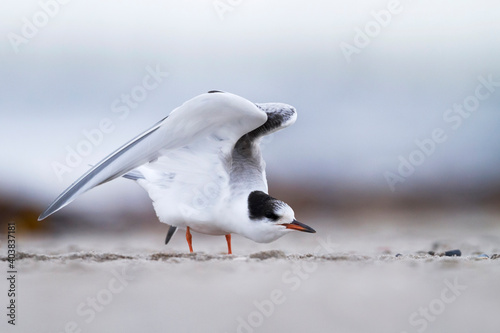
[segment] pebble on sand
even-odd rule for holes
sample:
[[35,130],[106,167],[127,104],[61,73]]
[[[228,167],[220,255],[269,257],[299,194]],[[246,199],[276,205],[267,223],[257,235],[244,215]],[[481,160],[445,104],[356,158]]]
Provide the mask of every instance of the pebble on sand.
[[454,250],[452,250],[444,252],[444,256],[461,256],[461,251],[458,249]]

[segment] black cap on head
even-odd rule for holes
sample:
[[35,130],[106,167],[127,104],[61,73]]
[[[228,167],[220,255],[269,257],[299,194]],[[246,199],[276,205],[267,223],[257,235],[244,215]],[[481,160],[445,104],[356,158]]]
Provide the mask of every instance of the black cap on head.
[[281,217],[276,214],[276,210],[285,204],[281,200],[276,199],[261,191],[254,191],[249,194],[248,200],[248,206],[250,219],[254,220],[259,219],[267,218],[274,221],[278,220]]

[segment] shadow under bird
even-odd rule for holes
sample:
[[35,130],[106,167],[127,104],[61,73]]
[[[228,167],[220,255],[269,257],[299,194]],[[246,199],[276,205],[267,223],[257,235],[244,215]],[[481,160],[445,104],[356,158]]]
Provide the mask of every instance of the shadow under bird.
[[225,235],[229,254],[231,254],[231,234],[235,233],[260,243],[271,242],[294,230],[315,233],[314,229],[295,220],[294,211],[284,202],[269,196],[264,162],[260,149],[260,142],[262,137],[284,128],[294,123],[297,117],[296,110],[290,105],[279,103],[253,103],[237,95],[219,91],[211,91],[187,101],[155,125],[118,149],[92,168],[69,187],[39,216],[41,220],[56,212],[90,189],[119,177],[124,177],[135,181],[146,190],[153,202],[153,206],[160,221],[170,225],[165,241],[166,245],[178,229],[185,230],[190,252],[193,252],[191,231],[213,235]]

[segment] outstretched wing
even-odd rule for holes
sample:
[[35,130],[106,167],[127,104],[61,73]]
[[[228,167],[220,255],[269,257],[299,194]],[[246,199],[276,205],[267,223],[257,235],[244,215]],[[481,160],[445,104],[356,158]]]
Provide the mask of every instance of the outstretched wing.
[[281,103],[259,103],[255,105],[267,114],[267,121],[261,126],[249,133],[250,136],[255,139],[272,133],[285,128],[295,123],[297,116],[296,109],[292,106],[287,104]]
[[268,189],[265,168],[265,163],[262,157],[259,144],[261,138],[266,135],[270,134],[291,125],[296,121],[297,115],[295,108],[289,105],[281,103],[261,103],[256,106],[267,114],[267,121],[260,126],[239,139],[234,148],[232,155],[233,166],[230,174],[233,193],[246,193],[244,192],[259,190],[267,193]]
[[[78,196],[94,187],[126,174],[140,166],[159,159],[166,152],[179,150],[194,143],[204,141],[204,149],[211,152],[219,151],[223,154],[230,154],[235,144],[240,137],[265,123],[267,119],[267,115],[253,103],[241,97],[228,93],[207,93],[195,97],[172,111],[170,115],[151,128],[117,150],[91,169],[68,188],[40,215],[39,220],[43,219],[62,208],[71,202]],[[132,172],[127,178],[140,178],[140,173]]]

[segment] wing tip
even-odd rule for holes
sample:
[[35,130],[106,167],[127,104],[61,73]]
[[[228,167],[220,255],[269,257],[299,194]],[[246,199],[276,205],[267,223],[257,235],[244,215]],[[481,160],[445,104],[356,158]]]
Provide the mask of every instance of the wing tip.
[[47,214],[45,210],[38,218],[37,221],[41,221],[43,220],[51,214]]
[[42,212],[38,218],[38,221],[42,221],[43,220],[49,216],[51,215],[59,209],[53,209],[53,207],[51,204],[46,210]]
[[38,222],[48,217],[61,209],[67,205],[75,199],[71,198],[66,198],[65,195],[67,193],[64,193],[53,202],[42,212],[38,218]]

